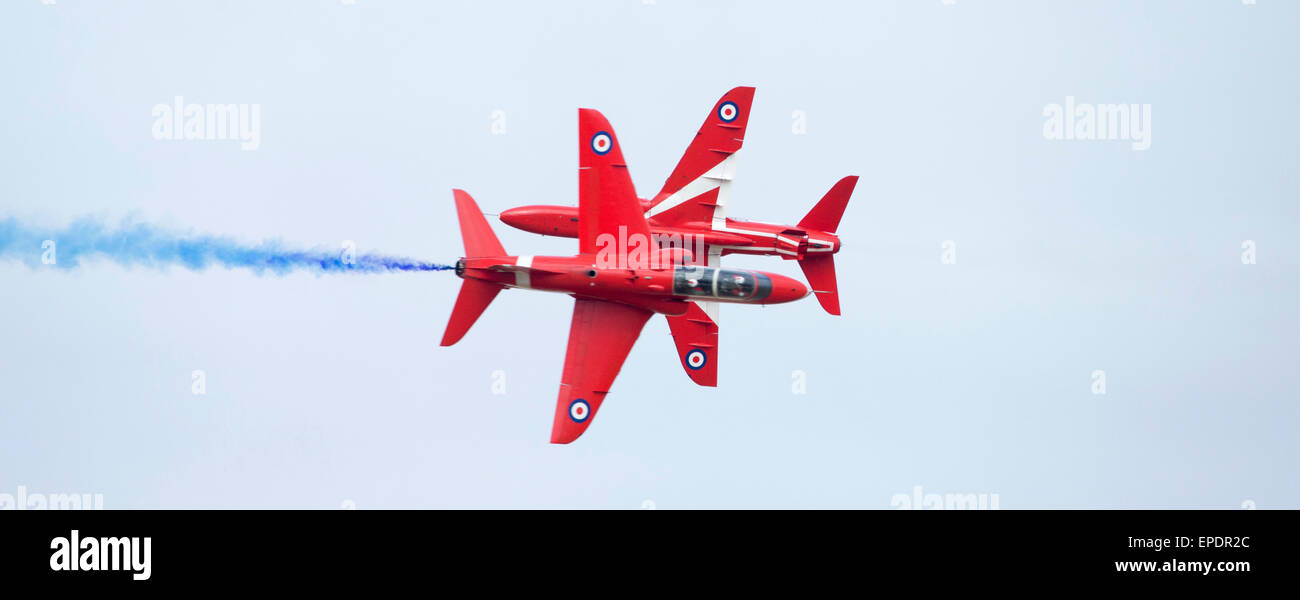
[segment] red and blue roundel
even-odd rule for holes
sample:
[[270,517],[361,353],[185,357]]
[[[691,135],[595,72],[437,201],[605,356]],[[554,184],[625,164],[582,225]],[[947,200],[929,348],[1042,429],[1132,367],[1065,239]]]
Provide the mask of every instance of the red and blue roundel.
[[590,417],[591,411],[589,404],[584,399],[576,399],[569,405],[569,415],[572,421],[576,423],[583,423]]
[[721,120],[729,123],[735,120],[739,115],[739,110],[737,106],[734,102],[727,101],[720,105],[718,111],[718,115]]
[[703,350],[695,349],[687,353],[685,357],[685,362],[687,367],[693,370],[698,370],[704,367],[707,363],[707,355]]
[[605,155],[612,149],[613,145],[612,137],[606,131],[601,131],[592,136],[590,144],[592,149],[597,155]]

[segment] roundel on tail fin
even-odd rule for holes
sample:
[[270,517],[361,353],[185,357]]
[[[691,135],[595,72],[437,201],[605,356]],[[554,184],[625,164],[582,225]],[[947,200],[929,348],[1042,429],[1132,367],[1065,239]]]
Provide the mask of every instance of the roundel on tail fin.
[[613,145],[612,137],[605,131],[601,131],[592,136],[590,144],[593,151],[597,154],[602,156],[606,154],[612,149]]
[[591,413],[590,405],[584,400],[580,398],[570,403],[569,410],[569,415],[571,420],[576,423],[583,423],[588,419]]
[[686,367],[692,370],[698,370],[702,368],[707,364],[708,360],[707,354],[702,349],[694,349],[686,353],[685,358],[685,363]]
[[736,120],[740,113],[740,110],[735,102],[727,101],[721,104],[718,109],[718,115],[721,120],[727,123],[730,123]]

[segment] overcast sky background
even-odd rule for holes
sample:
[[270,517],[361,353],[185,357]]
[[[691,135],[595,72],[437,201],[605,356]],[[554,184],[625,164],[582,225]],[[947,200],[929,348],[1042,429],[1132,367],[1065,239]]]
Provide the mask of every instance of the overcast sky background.
[[[887,508],[898,493],[998,493],[1000,508],[1300,506],[1299,211],[1300,5],[1276,0],[1169,2],[689,2],[680,0],[577,2],[94,2],[6,2],[0,17],[0,216],[55,228],[87,214],[115,221],[127,216],[174,229],[317,246],[356,240],[358,248],[451,263],[462,253],[450,189],[466,188],[488,213],[527,203],[576,204],[576,108],[599,108],[614,124],[641,196],[656,192],[717,98],[736,84],[758,87],[730,216],[794,224],[840,176],[862,176],[840,230],[846,248],[837,256],[844,316],[827,316],[813,299],[775,307],[723,306],[719,388],[697,388],[681,371],[664,319],[650,321],[589,432],[569,447],[548,443],[573,300],[561,295],[507,290],[458,346],[437,347],[460,282],[450,273],[262,277],[242,271],[123,268],[100,261],[70,272],[0,261],[0,491],[103,493],[105,508],[572,507],[784,507]],[[188,102],[261,104],[261,148],[243,152],[235,141],[154,141],[151,109],[180,95]],[[1076,102],[1151,104],[1151,149],[1133,152],[1128,141],[1051,141],[1042,136],[1045,104]],[[492,219],[507,251],[570,256],[577,242],[514,231]],[[729,257],[724,263],[802,276],[794,264],[769,257]],[[205,370],[207,395],[191,395],[191,371]],[[1255,241],[1258,264],[1242,265],[1242,241]],[[792,371],[806,372],[807,394],[792,394]],[[492,111],[505,111],[506,135],[492,135]],[[940,263],[943,241],[956,243],[957,264]],[[793,111],[806,111],[806,135],[792,133]],[[1093,395],[1093,371],[1105,370],[1106,395]],[[491,393],[495,370],[505,372],[505,395]]]

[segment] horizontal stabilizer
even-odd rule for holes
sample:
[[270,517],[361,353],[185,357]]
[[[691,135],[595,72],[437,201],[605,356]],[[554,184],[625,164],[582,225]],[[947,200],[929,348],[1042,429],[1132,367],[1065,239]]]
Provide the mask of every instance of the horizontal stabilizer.
[[798,261],[818,301],[827,312],[833,315],[841,315],[840,310],[835,268],[833,255],[827,255],[811,257]]
[[858,176],[847,176],[837,182],[800,222],[799,227],[805,229],[811,229],[829,233],[834,233],[837,229],[858,179]]
[[441,342],[441,346],[450,346],[461,340],[483,312],[496,296],[504,287],[500,285],[476,279],[465,279],[456,301],[443,338]]
[[467,258],[486,257],[501,257],[506,256],[505,250],[491,229],[486,219],[472,197],[466,191],[455,189],[454,194],[457,214]]

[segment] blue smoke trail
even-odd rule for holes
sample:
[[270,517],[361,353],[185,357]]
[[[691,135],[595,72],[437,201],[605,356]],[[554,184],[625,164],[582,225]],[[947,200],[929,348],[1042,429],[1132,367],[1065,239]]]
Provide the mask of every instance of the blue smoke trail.
[[106,259],[121,265],[160,268],[175,266],[198,271],[214,265],[232,269],[245,268],[259,274],[267,272],[282,276],[293,271],[371,273],[452,270],[452,266],[378,254],[358,254],[349,260],[341,250],[318,248],[306,250],[286,248],[277,239],[250,245],[231,238],[207,235],[185,235],[126,220],[116,229],[110,229],[95,218],[81,218],[62,230],[44,230],[24,225],[15,218],[0,220],[0,259],[20,260],[33,268],[45,265],[41,258],[48,255],[46,240],[54,241],[52,266],[62,269],[74,269],[87,259]]

